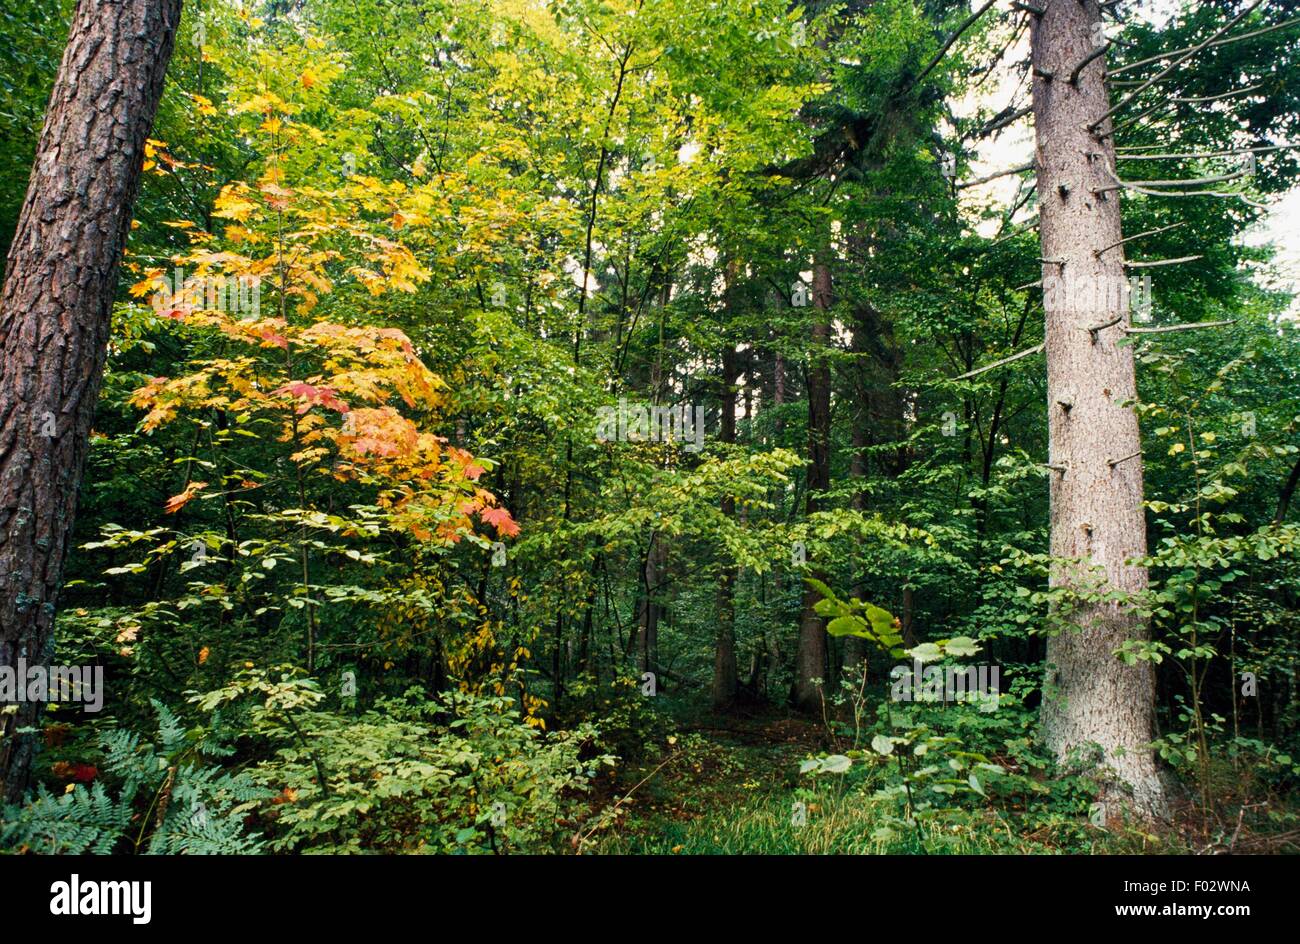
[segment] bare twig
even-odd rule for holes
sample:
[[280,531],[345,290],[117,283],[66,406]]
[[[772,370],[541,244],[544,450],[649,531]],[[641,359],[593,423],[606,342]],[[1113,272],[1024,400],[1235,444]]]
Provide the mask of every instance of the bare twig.
[[[1174,160],[1199,159],[1230,156],[1241,154],[1265,153],[1300,148],[1300,144],[1287,144],[1281,145],[1256,147],[1203,152],[1143,154],[1125,153],[1117,153],[1117,160]],[[1129,149],[1117,148],[1117,152],[1122,152]]]
[[1069,81],[1070,85],[1077,85],[1080,76],[1083,69],[1089,64],[1106,53],[1109,49],[1112,41],[1108,41],[1100,45],[1087,56],[1082,59],[1079,63],[1075,65],[1070,74]]
[[[1240,41],[1300,24],[1300,17],[1288,21],[1235,36],[1216,40],[1208,44],[1204,48],[1216,47]],[[1110,74],[1115,75],[1155,63],[1186,52],[1193,52],[1202,47],[1192,46],[1166,52],[1133,63],[1129,63],[1113,68]]]
[[1116,181],[1115,185],[1097,189],[1102,192],[1124,188],[1157,187],[1182,187],[1199,186],[1230,181],[1249,175],[1249,170],[1242,170],[1228,174],[1188,179],[1123,181],[1111,174],[1112,178]]
[[1253,3],[1203,42],[1189,49],[1162,71],[1128,94],[1090,125],[1089,130],[1098,129],[1104,122],[1126,106],[1145,90],[1171,73],[1181,64],[1219,38],[1263,3],[1263,0],[1254,0]]
[[1181,227],[1187,224],[1183,221],[1142,232],[1121,239],[1101,249],[1094,252],[1095,256],[1099,257],[1105,252],[1134,240],[1157,234]]
[[909,89],[916,87],[939,63],[959,37],[986,13],[994,4],[997,0],[986,0],[986,2],[957,27],[955,31],[951,34],[921,72],[909,85]]
[[1152,327],[1134,327],[1130,326],[1125,328],[1126,334],[1158,334],[1205,328],[1219,327],[1234,324],[1236,320],[1224,320],[1218,321],[1175,325]]
[[1034,169],[1035,165],[1032,161],[1026,164],[994,173],[971,181],[958,184],[956,189],[964,189],[981,185],[1002,177],[1013,175]]
[[1203,258],[1201,254],[1168,259],[1147,261],[1128,261],[1124,262],[1125,267],[1130,268],[1151,268],[1182,263],[1197,260]]
[[972,371],[953,378],[953,380],[961,380],[968,379],[1021,359],[1045,351],[1045,343],[1044,343]]

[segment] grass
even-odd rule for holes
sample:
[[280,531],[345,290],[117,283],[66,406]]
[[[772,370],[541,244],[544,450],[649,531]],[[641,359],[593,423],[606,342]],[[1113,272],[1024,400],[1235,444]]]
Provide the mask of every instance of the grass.
[[591,851],[600,854],[710,855],[731,854],[1163,854],[1200,851],[1183,818],[1175,827],[1155,830],[1113,823],[1103,830],[1088,822],[1088,796],[1071,783],[1031,783],[1029,776],[1011,778],[985,800],[955,800],[907,823],[902,819],[900,800],[880,792],[897,778],[888,764],[855,768],[855,774],[812,779],[798,775],[799,762],[830,747],[822,724],[776,713],[746,718],[686,714],[677,719],[677,735],[668,738],[660,752],[622,770],[609,801],[618,807],[612,825],[599,835]]

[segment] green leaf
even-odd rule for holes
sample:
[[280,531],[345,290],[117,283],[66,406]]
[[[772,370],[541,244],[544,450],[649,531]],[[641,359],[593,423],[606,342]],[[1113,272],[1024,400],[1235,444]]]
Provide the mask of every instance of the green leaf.
[[853,616],[839,616],[829,621],[826,628],[829,634],[836,637],[853,636],[871,639],[872,637],[861,618]]
[[957,636],[948,640],[943,647],[947,655],[962,658],[974,657],[981,647],[972,638],[965,636]]
[[912,658],[923,663],[934,661],[942,657],[942,652],[937,644],[931,643],[922,643],[907,651]]
[[821,761],[821,767],[824,772],[837,774],[846,772],[852,767],[852,761],[846,755],[829,755]]

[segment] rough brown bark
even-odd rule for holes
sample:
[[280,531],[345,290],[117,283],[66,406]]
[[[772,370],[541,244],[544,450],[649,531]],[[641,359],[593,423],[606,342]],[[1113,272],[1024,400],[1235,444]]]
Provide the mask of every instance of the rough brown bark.
[[[104,364],[118,267],[141,174],[144,144],[157,109],[181,11],[181,0],[80,0],[48,108],[28,191],[8,258],[0,312],[0,599],[0,665],[13,666],[21,656],[30,664],[47,664],[52,656],[54,616],[94,409]],[[14,731],[36,723],[41,705],[28,702],[0,717],[0,792],[15,801],[27,784],[33,740]]]
[[[821,261],[814,266],[813,303],[817,312],[811,329],[812,349],[808,373],[808,458],[806,511],[809,516],[819,509],[819,493],[828,490],[830,483],[830,402],[831,372],[827,354],[831,333],[829,316],[825,314],[831,307],[832,285],[829,267]],[[822,704],[821,682],[827,678],[827,637],[823,619],[813,610],[819,595],[807,585],[803,591],[794,687],[794,703],[800,710],[819,711]]]
[[[1068,81],[1076,65],[1095,50],[1101,16],[1096,0],[1054,2],[1032,23],[1031,38],[1046,328],[1049,428],[1051,515],[1052,585],[1066,590],[1139,593],[1147,588],[1147,570],[1127,562],[1146,553],[1142,465],[1138,419],[1129,404],[1136,396],[1133,351],[1120,343],[1129,317],[1121,246],[1102,251],[1121,239],[1120,206],[1111,186],[1116,164],[1109,122],[1093,134],[1087,127],[1109,109],[1103,55],[1083,68],[1075,85]],[[1153,737],[1152,675],[1148,665],[1125,666],[1113,652],[1127,640],[1146,639],[1147,627],[1134,609],[1121,603],[1077,600],[1066,629],[1049,639],[1042,716],[1045,741],[1062,762],[1095,748],[1123,790],[1108,789],[1102,802],[1111,810],[1123,805],[1154,816],[1165,811],[1164,790],[1149,743]],[[1095,332],[1086,328],[1114,319],[1120,323]]]

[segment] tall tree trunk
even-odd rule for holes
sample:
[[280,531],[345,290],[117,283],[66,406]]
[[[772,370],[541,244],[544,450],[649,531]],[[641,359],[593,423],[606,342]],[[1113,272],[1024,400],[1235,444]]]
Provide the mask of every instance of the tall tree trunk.
[[[715,638],[714,653],[714,708],[723,709],[736,701],[736,694],[740,684],[736,674],[736,566],[724,563],[718,581],[718,631]],[[729,393],[723,393],[722,442],[736,442],[736,388],[732,381],[725,384]],[[736,377],[731,371],[735,367],[736,351],[729,347],[723,354],[723,373],[728,377]],[[723,498],[723,514],[735,519],[737,502],[732,498]]]
[[[1045,313],[1049,427],[1051,518],[1052,585],[1069,590],[1138,593],[1147,588],[1147,571],[1126,562],[1146,553],[1139,424],[1129,403],[1137,397],[1132,347],[1120,345],[1129,316],[1122,251],[1120,205],[1112,187],[1116,164],[1109,121],[1095,135],[1087,128],[1109,109],[1103,58],[1091,60],[1071,85],[1073,69],[1094,51],[1102,18],[1096,0],[1057,1],[1034,21],[1031,35]],[[1049,640],[1042,717],[1046,742],[1061,761],[1094,745],[1131,798],[1112,788],[1102,801],[1111,810],[1128,805],[1142,813],[1157,815],[1165,810],[1164,790],[1149,743],[1153,737],[1153,680],[1150,665],[1125,666],[1113,653],[1124,641],[1147,639],[1147,628],[1135,609],[1123,603],[1078,601],[1068,619],[1070,626]],[[1085,328],[1114,320],[1119,324],[1092,332]]]
[[[810,515],[818,510],[820,500],[817,494],[828,489],[830,482],[830,397],[831,375],[828,353],[831,331],[829,315],[832,287],[829,267],[823,261],[814,264],[813,301],[816,312],[811,331],[812,346],[808,371],[808,461],[806,511]],[[827,649],[824,622],[814,609],[819,595],[810,587],[804,587],[802,600],[793,702],[803,711],[821,710],[822,698],[820,681],[827,678]]]
[[[784,442],[785,425],[783,410],[786,400],[786,373],[784,357],[779,350],[774,350],[771,373],[771,400],[775,418],[770,442],[779,448]],[[765,656],[763,662],[761,688],[756,686],[755,690],[767,696],[770,679],[784,671],[784,654],[782,650],[782,634],[778,625],[769,624],[764,629]],[[779,561],[773,568],[773,590],[778,612],[782,609],[785,596],[785,565]],[[774,495],[772,500],[778,500],[778,496]]]
[[[8,258],[0,312],[0,589],[0,665],[47,664],[52,657],[54,617],[94,410],[104,365],[118,267],[141,174],[144,144],[156,113],[180,15],[181,0],[80,0],[51,97],[27,194]],[[27,783],[33,747],[31,737],[14,733],[37,722],[40,705],[28,702],[0,718],[0,793],[17,800]]]
[[[869,472],[867,450],[871,444],[869,391],[871,386],[871,373],[868,363],[869,354],[868,333],[871,328],[872,314],[867,305],[860,305],[856,311],[851,333],[852,350],[855,356],[850,370],[853,401],[851,424],[851,437],[850,476],[860,484],[852,494],[851,503],[854,510],[864,512],[867,506],[866,484]],[[843,674],[850,679],[856,674],[859,664],[867,658],[868,652],[865,640],[854,636],[846,636],[843,640],[842,663]],[[856,599],[865,599],[865,586],[856,582],[850,593]],[[861,238],[855,237],[860,245]]]
[[[718,607],[712,694],[714,708],[727,708],[735,702],[738,689],[737,663],[734,624],[734,600],[737,569],[734,564],[724,563],[720,569],[718,593]],[[722,380],[720,441],[729,445],[736,443],[736,414],[737,398],[736,383],[738,378],[737,353],[732,343],[728,341],[722,352]],[[735,500],[727,496],[722,502],[722,513],[729,518],[735,517]]]
[[659,601],[660,568],[663,557],[659,537],[655,532],[646,555],[643,576],[644,603],[638,633],[639,659],[640,668],[642,672],[658,673],[658,629],[661,611]]

